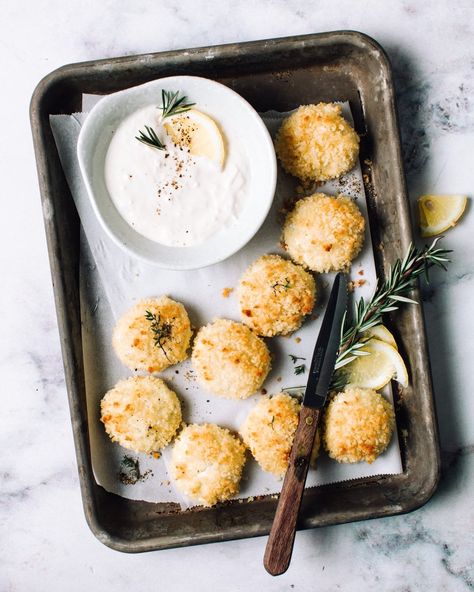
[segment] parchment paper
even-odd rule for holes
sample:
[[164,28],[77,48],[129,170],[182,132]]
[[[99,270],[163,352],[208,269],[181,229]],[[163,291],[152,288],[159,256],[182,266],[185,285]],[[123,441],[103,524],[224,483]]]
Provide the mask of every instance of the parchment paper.
[[[223,288],[236,288],[241,274],[251,262],[264,253],[280,253],[281,209],[285,200],[296,195],[296,181],[279,169],[276,196],[271,210],[263,226],[251,242],[237,254],[221,263],[204,269],[185,272],[161,270],[152,265],[133,259],[112,242],[103,231],[93,212],[80,173],[76,155],[76,144],[81,125],[87,116],[85,112],[72,115],[53,115],[50,119],[61,160],[81,221],[83,232],[81,243],[81,279],[83,332],[88,412],[93,466],[96,480],[107,490],[127,498],[158,502],[178,502],[185,506],[191,503],[173,489],[166,471],[171,445],[159,460],[143,454],[132,454],[109,440],[100,421],[99,402],[104,393],[120,379],[130,375],[130,371],[119,362],[111,348],[111,332],[116,319],[138,299],[166,294],[184,304],[196,328],[218,317],[240,320],[235,290],[227,299],[222,296]],[[177,393],[183,405],[183,418],[188,423],[213,422],[236,431],[259,398],[260,392],[244,401],[225,400],[206,392],[197,382],[189,360],[160,374]],[[290,337],[279,337],[266,340],[274,358],[273,367],[264,387],[269,394],[277,394],[282,388],[305,385],[307,374],[296,376],[289,354],[303,357],[308,368],[332,279],[331,274],[317,276],[317,302],[313,317],[298,331]],[[334,194],[342,192],[355,198],[367,221],[364,249],[352,265],[351,278],[356,283],[355,298],[370,296],[375,287],[375,267],[360,165],[343,179],[320,186],[316,190]],[[396,431],[389,447],[373,464],[338,464],[321,452],[316,470],[310,470],[306,487],[375,475],[401,473],[402,467]],[[278,492],[282,482],[262,471],[254,460],[248,458],[239,496],[243,498]],[[121,471],[124,455],[139,459],[141,473],[146,476],[133,485],[123,484],[118,476]],[[261,115],[273,136],[285,114],[271,112]],[[98,98],[85,96],[84,104],[89,109]],[[351,121],[350,105],[343,104],[344,114]],[[392,401],[391,389],[387,388],[383,394]]]

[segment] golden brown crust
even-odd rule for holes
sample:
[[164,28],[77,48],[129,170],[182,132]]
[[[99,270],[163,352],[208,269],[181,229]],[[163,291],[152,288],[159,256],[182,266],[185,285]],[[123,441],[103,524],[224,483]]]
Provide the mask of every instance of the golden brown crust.
[[393,407],[383,396],[373,390],[353,387],[348,387],[345,391],[338,393],[330,402],[325,413],[323,439],[324,445],[330,457],[340,462],[346,463],[365,462],[372,463],[387,447],[391,439],[395,423]]
[[[130,369],[150,372],[159,372],[170,366],[186,359],[192,333],[189,317],[183,305],[165,296],[158,298],[143,299],[139,301],[119,319],[114,329],[112,339],[113,346],[120,360]],[[148,311],[159,321],[158,326],[167,329],[159,344],[155,341],[157,335],[153,330],[153,322],[145,318]]]
[[262,385],[270,369],[270,354],[265,343],[245,325],[234,321],[223,319],[218,319],[200,329],[195,339],[192,355],[192,364],[202,385],[212,393],[227,398],[244,399],[256,392]]
[[225,501],[238,493],[242,470],[245,463],[245,448],[238,438],[233,435],[226,429],[213,424],[206,424],[198,425],[194,424],[184,428],[177,439],[173,448],[170,471],[176,486],[181,492],[206,506],[211,506],[220,501]]
[[364,240],[365,220],[355,202],[346,196],[341,195],[334,197],[321,193],[317,193],[297,201],[293,209],[288,215],[284,224],[282,238],[283,244],[293,260],[316,272],[326,272],[347,270],[353,260],[361,250]]
[[101,402],[101,420],[109,437],[115,442],[126,448],[136,452],[151,453],[158,451],[169,443],[175,435],[181,422],[181,407],[177,396],[162,380],[152,376],[135,376],[118,382],[115,387],[107,392]]
[[341,105],[332,103],[319,103],[319,104],[302,106],[284,120],[277,134],[275,145],[278,156],[284,169],[289,173],[305,181],[324,181],[336,178],[352,169],[356,162],[359,150],[359,138],[357,134],[341,114],[342,110]]
[[[240,433],[246,445],[262,469],[273,474],[277,477],[281,477],[285,474],[298,422],[301,405],[293,396],[282,393],[272,397],[263,397],[252,409],[240,429]],[[311,461],[315,461],[319,448],[319,433],[315,440]]]
[[315,282],[313,277],[300,266],[277,255],[264,255],[254,262],[244,273],[239,284],[238,292],[242,321],[259,335],[268,336],[291,333],[300,327],[305,316],[311,313],[315,302]]

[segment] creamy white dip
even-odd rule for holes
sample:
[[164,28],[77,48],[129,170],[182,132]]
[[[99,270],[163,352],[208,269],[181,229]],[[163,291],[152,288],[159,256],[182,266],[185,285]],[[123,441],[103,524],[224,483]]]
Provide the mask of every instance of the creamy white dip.
[[[197,245],[207,240],[219,231],[235,222],[242,210],[246,197],[246,173],[249,169],[245,153],[237,134],[233,137],[225,128],[221,129],[226,147],[226,158],[223,168],[209,158],[190,155],[187,150],[176,147],[168,136],[161,122],[161,111],[152,104],[133,113],[121,123],[113,135],[105,158],[105,182],[112,200],[122,217],[138,232],[149,239],[168,246],[181,247]],[[166,151],[147,146],[135,139],[139,131],[145,129],[145,125],[152,127],[166,147]]]

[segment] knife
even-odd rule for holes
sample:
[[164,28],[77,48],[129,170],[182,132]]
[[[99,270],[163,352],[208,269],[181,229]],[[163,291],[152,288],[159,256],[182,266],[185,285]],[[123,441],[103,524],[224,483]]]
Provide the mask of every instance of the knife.
[[347,304],[347,280],[345,274],[339,272],[335,279],[313,354],[308,380],[291,451],[287,470],[280,495],[273,523],[267,543],[264,558],[265,569],[272,575],[280,575],[286,571],[290,562],[294,543],[297,520],[302,498],[314,440],[322,410],[325,404],[333,373],[339,347],[342,323]]

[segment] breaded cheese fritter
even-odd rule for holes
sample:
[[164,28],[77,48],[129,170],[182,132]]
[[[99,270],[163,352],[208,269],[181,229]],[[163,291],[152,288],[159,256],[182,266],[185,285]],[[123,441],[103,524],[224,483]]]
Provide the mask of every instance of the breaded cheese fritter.
[[206,424],[198,425],[194,424],[185,427],[176,440],[173,448],[170,466],[170,472],[176,486],[181,492],[205,506],[212,506],[218,502],[226,500],[238,493],[242,470],[245,463],[245,448],[238,438],[233,435],[226,429],[213,424]]
[[120,318],[113,330],[112,343],[118,357],[127,367],[133,370],[142,370],[150,372],[158,372],[186,359],[192,333],[189,317],[183,305],[165,296],[140,300]]
[[307,105],[301,106],[287,118],[283,122],[277,134],[275,143],[276,151],[284,169],[289,173],[304,181],[324,181],[336,178],[344,174],[353,168],[357,160],[359,149],[359,136],[342,115],[342,106],[334,103],[320,103],[316,105]]
[[121,380],[114,387],[106,393],[101,402],[101,420],[109,437],[123,447],[137,452],[150,453],[158,451],[170,443],[176,433],[181,422],[181,406],[177,396],[162,380],[152,376],[137,376]]
[[213,322],[201,328],[195,338],[192,354],[192,364],[202,385],[212,393],[226,398],[237,399],[244,399],[256,392],[262,385],[270,369],[271,363],[270,353],[264,341],[245,325],[234,321],[223,319],[218,319]]
[[[273,474],[277,477],[282,477],[286,472],[294,437],[298,424],[301,405],[299,401],[290,395],[282,393],[272,397],[264,397],[253,407],[239,430],[244,442],[262,469]],[[320,444],[319,432],[317,432],[310,462],[314,463],[318,453]]]
[[238,295],[243,322],[260,335],[271,337],[275,335],[291,333],[300,327],[305,316],[311,313],[315,302],[315,282],[312,275],[299,266],[277,255],[264,255],[255,261],[244,273],[240,281],[238,289]]
[[371,463],[386,449],[391,439],[395,423],[393,407],[382,395],[371,389],[358,388],[349,386],[344,391],[337,394],[330,402],[325,413],[324,421],[323,440],[324,445],[330,457],[342,463],[354,463],[364,461]]
[[355,257],[359,254],[364,240],[365,220],[356,203],[348,197],[341,195],[334,197],[321,193],[317,193],[297,201],[293,209],[287,216],[283,227],[282,240],[284,246],[293,260],[316,272],[326,272],[347,270]]

